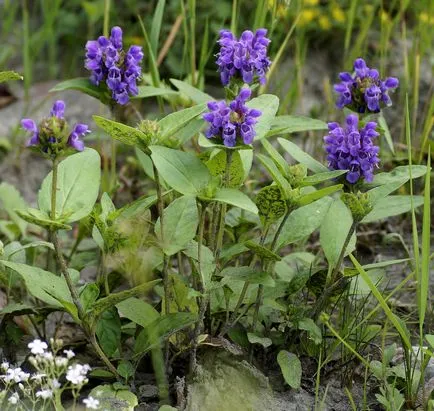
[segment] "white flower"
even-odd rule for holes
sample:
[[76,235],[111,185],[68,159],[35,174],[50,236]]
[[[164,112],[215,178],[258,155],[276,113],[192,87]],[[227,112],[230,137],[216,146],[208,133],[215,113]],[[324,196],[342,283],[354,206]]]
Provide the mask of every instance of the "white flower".
[[17,404],[19,400],[19,396],[18,393],[15,393],[13,394],[9,397],[8,402],[13,405]]
[[50,352],[45,352],[43,353],[42,354],[42,358],[47,361],[50,362],[54,359],[54,357],[52,353]]
[[80,364],[76,364],[69,367],[65,378],[73,384],[78,385],[82,385],[86,383],[88,381],[86,377],[87,372],[90,370],[90,366],[86,364],[84,365]]
[[61,385],[58,380],[59,379],[53,379],[48,382],[48,383],[53,389],[57,389],[61,387]]
[[64,357],[56,356],[55,361],[56,366],[60,368],[61,367],[66,367],[68,364],[68,359]]
[[25,375],[21,369],[21,368],[17,367],[19,368],[9,368],[4,378],[6,382],[10,382],[13,381],[16,383],[18,383],[22,381],[22,378],[23,374]]
[[7,361],[3,361],[0,366],[0,367],[3,371],[7,371],[9,369],[9,365],[10,365]]
[[75,353],[71,350],[65,350],[63,351],[65,355],[66,355],[68,359],[73,359],[71,358],[75,357]]
[[31,350],[31,353],[35,355],[39,354],[43,354],[48,347],[47,343],[39,339],[35,339],[34,341],[28,344],[28,348],[32,349]]
[[36,392],[36,397],[39,398],[39,397],[45,400],[51,398],[53,394],[52,390],[48,389],[44,389]]
[[87,409],[98,409],[100,404],[99,400],[95,399],[91,396],[89,396],[89,397],[83,400],[83,402],[86,406]]
[[28,381],[29,377],[30,377],[30,373],[26,373],[22,371],[20,374],[20,377],[21,381]]

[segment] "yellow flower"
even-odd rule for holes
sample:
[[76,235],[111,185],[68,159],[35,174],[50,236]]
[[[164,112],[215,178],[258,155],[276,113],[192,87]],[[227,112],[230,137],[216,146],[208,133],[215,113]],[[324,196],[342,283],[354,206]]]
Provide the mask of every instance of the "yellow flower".
[[380,18],[382,22],[382,23],[386,23],[390,22],[390,17],[388,13],[383,9],[380,12]]
[[324,30],[329,30],[331,27],[331,23],[328,17],[326,16],[321,16],[319,19],[319,23],[320,27]]
[[299,26],[305,26],[314,20],[318,13],[317,10],[313,9],[305,9],[300,13],[300,17],[298,22]]
[[333,19],[338,22],[341,23],[345,22],[345,13],[342,9],[342,8],[337,5],[337,4],[332,6],[332,10],[331,11]]
[[304,5],[311,6],[315,6],[319,4],[319,0],[304,0]]

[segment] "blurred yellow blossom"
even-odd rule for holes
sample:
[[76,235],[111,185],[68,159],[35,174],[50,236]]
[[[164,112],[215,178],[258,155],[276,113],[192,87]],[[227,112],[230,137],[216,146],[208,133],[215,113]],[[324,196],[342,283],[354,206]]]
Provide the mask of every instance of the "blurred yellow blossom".
[[345,22],[345,13],[339,5],[335,4],[332,7],[331,11],[333,19],[338,22],[341,23]]
[[320,16],[319,20],[319,24],[322,29],[325,30],[329,30],[331,28],[331,24],[330,19],[326,16]]
[[304,5],[309,6],[315,6],[319,4],[319,0],[304,0]]
[[304,26],[308,24],[314,20],[317,16],[318,15],[318,11],[314,9],[306,9],[301,11],[300,16],[298,23],[300,26]]
[[383,23],[387,23],[391,21],[389,14],[383,9],[380,12],[380,18],[382,22]]
[[419,14],[419,18],[422,23],[428,23],[431,25],[433,25],[434,23],[434,15],[431,15],[431,16],[426,12],[422,12]]

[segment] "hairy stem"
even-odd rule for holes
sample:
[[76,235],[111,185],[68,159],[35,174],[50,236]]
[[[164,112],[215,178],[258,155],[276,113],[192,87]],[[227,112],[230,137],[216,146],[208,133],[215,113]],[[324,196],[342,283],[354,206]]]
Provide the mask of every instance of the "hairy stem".
[[199,291],[202,295],[200,303],[198,320],[195,327],[193,335],[193,341],[192,350],[190,358],[190,372],[193,373],[195,372],[197,365],[197,354],[198,338],[203,329],[203,325],[205,314],[209,299],[208,295],[205,289],[205,283],[203,274],[202,269],[202,246],[204,234],[204,229],[206,217],[206,208],[204,208],[199,203],[200,217],[198,236],[198,268],[199,280],[198,285]]

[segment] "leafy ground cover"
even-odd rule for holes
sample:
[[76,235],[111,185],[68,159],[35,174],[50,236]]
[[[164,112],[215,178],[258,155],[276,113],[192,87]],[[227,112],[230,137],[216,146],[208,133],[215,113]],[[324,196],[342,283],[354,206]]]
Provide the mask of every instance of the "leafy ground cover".
[[[434,333],[432,329],[431,158],[434,100],[432,96],[432,2],[422,1],[412,8],[408,2],[306,1],[222,2],[221,8],[207,2],[125,1],[125,8],[107,0],[92,2],[45,0],[39,3],[5,1],[1,39],[6,45],[0,57],[4,101],[0,110],[2,161],[0,191],[0,393],[1,409],[20,409],[285,410],[377,410],[432,409]],[[34,80],[54,80],[48,91],[38,94]],[[86,13],[73,19],[76,9]]]

